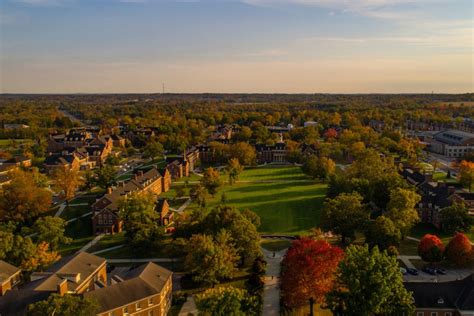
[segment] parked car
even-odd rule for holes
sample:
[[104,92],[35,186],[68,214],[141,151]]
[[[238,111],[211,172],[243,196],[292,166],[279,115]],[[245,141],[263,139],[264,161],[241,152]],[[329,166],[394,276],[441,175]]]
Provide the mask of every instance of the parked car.
[[408,274],[407,273],[407,269],[401,267],[400,270],[400,272],[404,275]]
[[446,269],[443,268],[440,268],[436,269],[436,271],[437,273],[442,275],[446,275],[447,273]]
[[428,267],[424,267],[422,271],[428,274],[432,275],[436,275],[436,269],[434,268]]
[[418,275],[418,270],[413,268],[407,268],[407,272],[412,275]]

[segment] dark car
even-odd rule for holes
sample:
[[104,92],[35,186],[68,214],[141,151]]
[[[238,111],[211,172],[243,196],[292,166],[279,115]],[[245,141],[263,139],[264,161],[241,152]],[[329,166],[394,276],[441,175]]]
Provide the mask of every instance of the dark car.
[[407,268],[407,272],[412,275],[418,275],[418,270],[416,269],[411,268]]
[[437,273],[442,275],[446,275],[447,273],[446,269],[440,268],[436,269],[436,271]]
[[424,269],[423,267],[423,272],[424,272],[431,275],[436,275],[436,269],[429,267],[425,267]]

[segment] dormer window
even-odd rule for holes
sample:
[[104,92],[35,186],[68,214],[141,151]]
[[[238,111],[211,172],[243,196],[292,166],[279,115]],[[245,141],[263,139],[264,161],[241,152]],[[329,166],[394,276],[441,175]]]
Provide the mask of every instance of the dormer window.
[[444,299],[442,298],[438,298],[437,303],[440,304],[444,304]]

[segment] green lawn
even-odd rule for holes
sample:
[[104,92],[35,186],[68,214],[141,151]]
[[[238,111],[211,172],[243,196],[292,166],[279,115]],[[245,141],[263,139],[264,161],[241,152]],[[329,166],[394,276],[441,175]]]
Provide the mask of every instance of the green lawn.
[[266,167],[248,168],[240,175],[239,180],[244,181],[253,181],[280,180],[284,181],[295,180],[310,180],[310,178],[301,172],[300,167],[292,166],[285,167],[271,166]]
[[265,249],[269,251],[280,251],[290,247],[292,242],[289,240],[285,240],[281,239],[273,240],[263,239],[261,242],[261,246]]
[[72,243],[68,245],[61,246],[60,251],[61,255],[65,255],[73,253],[80,249],[89,242],[95,237],[92,233],[92,226],[90,217],[85,217],[87,218],[82,218],[74,222],[69,223],[66,227],[65,235],[73,239]]
[[124,233],[122,232],[123,233],[119,233],[111,235],[106,235],[101,239],[93,246],[87,250],[90,253],[101,250],[120,245],[124,244],[126,242]]
[[[326,194],[327,185],[310,180],[302,173],[298,167],[263,167],[244,170],[239,179],[243,181],[276,181],[272,183],[237,183],[232,186],[224,185],[212,200],[208,201],[208,207],[213,207],[220,204],[222,193],[225,192],[227,205],[234,206],[240,209],[248,208],[260,216],[262,224],[258,230],[263,233],[280,234],[303,234],[312,228],[318,226],[320,219],[322,205]],[[192,204],[189,208],[196,208],[197,204]]]

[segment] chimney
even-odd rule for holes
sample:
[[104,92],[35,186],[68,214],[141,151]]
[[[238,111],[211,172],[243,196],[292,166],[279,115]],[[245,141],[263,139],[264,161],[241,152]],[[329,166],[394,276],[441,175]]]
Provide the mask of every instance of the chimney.
[[143,175],[143,171],[141,170],[139,171],[138,172],[138,176],[142,177]]
[[111,194],[112,192],[112,187],[108,187],[107,190],[107,194]]
[[57,292],[60,296],[64,296],[67,292],[68,288],[67,287],[67,279],[63,279],[60,284],[57,285]]
[[138,174],[134,174],[134,180],[138,180]]

